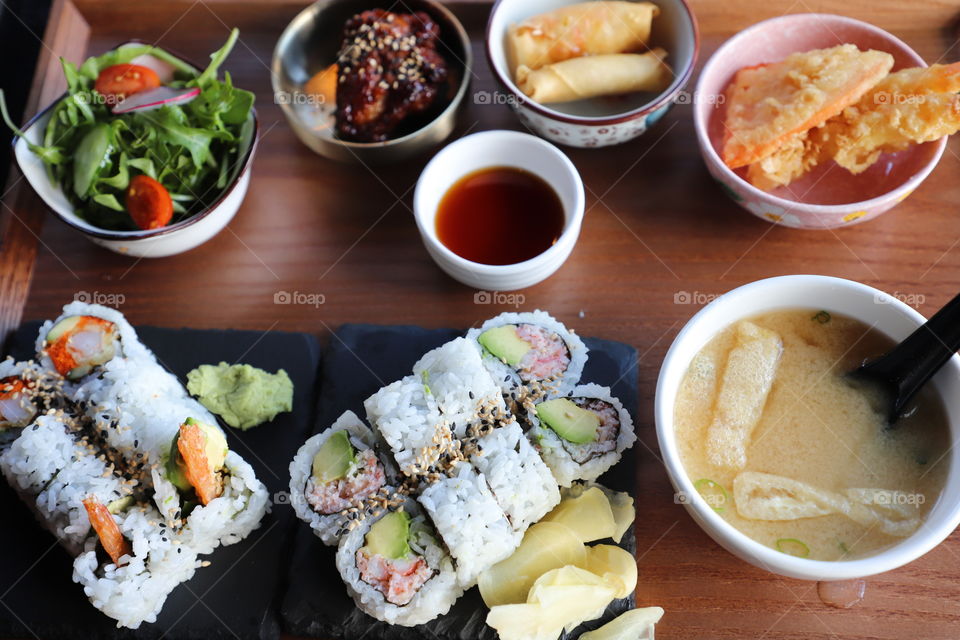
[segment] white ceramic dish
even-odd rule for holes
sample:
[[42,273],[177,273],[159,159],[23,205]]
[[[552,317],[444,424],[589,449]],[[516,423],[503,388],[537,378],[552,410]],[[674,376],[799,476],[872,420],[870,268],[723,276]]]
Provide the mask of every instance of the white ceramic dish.
[[[513,131],[495,130],[473,134],[457,140],[443,149],[427,164],[417,183],[414,196],[414,213],[423,242],[428,252],[441,269],[458,281],[479,289],[498,291],[516,290],[536,284],[553,274],[567,259],[578,238],[584,214],[584,188],[578,172],[566,155],[550,143],[531,135]],[[463,176],[480,169],[497,166],[517,167],[538,175],[552,187],[559,197],[564,208],[565,224],[561,236],[553,246],[531,260],[509,265],[486,265],[466,260],[443,245],[437,237],[435,219],[439,203],[450,187]]]
[[[120,231],[106,230],[91,224],[76,214],[75,209],[60,187],[51,181],[41,160],[29,150],[25,141],[19,137],[14,138],[14,155],[18,165],[27,181],[48,207],[64,222],[78,231],[94,243],[115,252],[136,257],[164,257],[184,252],[203,244],[223,229],[235,215],[245,196],[249,184],[252,161],[258,138],[258,124],[255,110],[250,115],[243,128],[238,160],[227,186],[210,207],[174,224],[154,230]],[[32,119],[24,129],[25,136],[32,142],[38,144],[42,142],[43,133],[58,99]],[[165,63],[149,56],[143,56],[135,62],[155,68],[163,81],[173,72]]]
[[[948,453],[949,470],[945,488],[918,531],[892,547],[866,558],[840,561],[819,561],[788,555],[754,541],[727,522],[702,498],[685,472],[676,444],[673,413],[678,388],[691,360],[709,340],[725,327],[742,319],[778,309],[813,308],[849,316],[869,323],[895,340],[902,340],[925,321],[922,315],[902,302],[874,288],[848,280],[816,275],[797,275],[765,279],[734,289],[707,305],[689,321],[674,341],[663,362],[656,391],[655,410],[657,434],[663,459],[671,481],[693,519],[720,545],[747,562],[771,572],[799,579],[832,581],[863,577],[895,569],[920,557],[942,542],[960,523],[960,448],[954,447]],[[931,382],[944,400],[952,441],[960,441],[960,357],[955,355]]]
[[686,100],[681,91],[693,73],[699,48],[699,35],[695,16],[685,0],[651,0],[660,7],[660,15],[654,18],[651,45],[664,47],[668,53],[667,61],[674,72],[674,80],[666,90],[660,94],[640,93],[609,98],[596,98],[556,104],[542,105],[527,98],[514,82],[507,59],[506,38],[510,26],[532,16],[582,1],[578,0],[498,0],[491,11],[486,34],[486,52],[492,71],[507,94],[506,100],[523,124],[535,133],[557,143],[575,147],[601,147],[624,143],[641,135],[661,119],[674,104]]

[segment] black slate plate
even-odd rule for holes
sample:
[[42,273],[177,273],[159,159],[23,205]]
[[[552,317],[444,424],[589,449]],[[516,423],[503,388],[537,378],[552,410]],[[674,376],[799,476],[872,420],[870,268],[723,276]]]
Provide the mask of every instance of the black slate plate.
[[[322,544],[303,524],[296,532],[287,590],[283,599],[281,617],[284,630],[296,636],[354,640],[432,638],[447,640],[494,640],[498,635],[484,623],[487,612],[477,589],[472,589],[459,599],[449,613],[427,624],[408,628],[381,623],[357,609],[347,594],[334,565],[335,550]],[[363,401],[381,387],[407,374],[422,354],[463,333],[455,330],[428,330],[416,327],[361,325],[344,325],[332,339],[323,362],[321,408],[317,429],[322,430],[348,408],[363,416]],[[636,420],[637,406],[637,352],[629,345],[603,340],[585,339],[591,353],[582,380],[610,386]],[[631,449],[600,481],[611,488],[632,493],[635,486],[636,458]],[[585,624],[569,635],[576,638],[582,632],[600,625],[635,605],[632,596],[612,603],[602,618]],[[624,535],[623,546],[635,555],[635,537]]]
[[[155,624],[144,624],[136,631],[115,629],[115,623],[89,604],[80,586],[72,582],[72,560],[37,523],[6,483],[0,482],[0,549],[4,549],[0,570],[0,637],[11,638],[39,637],[45,640],[151,639],[270,639],[279,637],[278,596],[288,558],[287,543],[294,521],[292,510],[283,507],[266,516],[260,528],[243,542],[219,549],[207,557],[214,565],[199,569],[193,579],[173,590]],[[313,335],[275,332],[178,330],[141,327],[137,330],[143,342],[155,352],[162,363],[184,381],[187,372],[201,363],[243,362],[271,371],[284,368],[295,384],[294,412],[279,415],[272,423],[244,432],[227,428],[230,447],[244,457],[271,491],[271,498],[288,487],[288,463],[313,428],[320,350]],[[38,326],[35,322],[21,327],[12,338],[10,352],[15,358],[31,357]]]

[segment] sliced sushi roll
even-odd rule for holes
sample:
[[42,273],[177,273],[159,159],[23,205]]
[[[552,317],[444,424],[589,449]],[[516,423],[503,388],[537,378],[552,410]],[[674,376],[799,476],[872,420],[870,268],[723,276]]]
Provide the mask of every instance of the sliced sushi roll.
[[455,466],[454,476],[439,479],[422,490],[418,500],[430,518],[454,560],[456,565],[458,583],[466,589],[476,584],[479,573],[512,554],[522,539],[522,534],[515,531],[503,510],[494,497],[484,477],[470,463],[462,462]]
[[201,563],[193,549],[165,525],[157,509],[150,503],[131,500],[113,509],[94,496],[88,496],[80,501],[91,524],[91,532],[73,563],[73,576],[95,607],[118,622],[117,626],[137,629],[143,622],[154,623],[169,593],[181,583],[191,578]]
[[269,503],[268,491],[256,477],[252,469],[240,456],[229,450],[225,436],[217,425],[187,417],[174,437],[162,469],[154,467],[152,477],[155,503],[162,513],[166,522],[179,530],[183,539],[196,553],[205,554],[222,545],[226,546],[240,541],[259,526]]
[[609,388],[594,384],[576,386],[567,396],[538,403],[528,415],[532,427],[530,432],[544,460],[561,486],[568,487],[576,480],[593,481],[620,460],[622,453],[633,445],[636,439],[632,419],[619,400],[611,395]]
[[424,451],[435,450],[467,436],[469,427],[480,419],[481,412],[487,416],[506,414],[506,408],[499,388],[484,367],[477,351],[464,338],[458,338],[425,354],[414,366],[414,374],[385,387],[366,400],[364,404],[368,419],[390,448],[401,471],[408,476],[415,467],[422,471]]
[[471,453],[469,460],[484,477],[498,505],[502,508],[514,531],[521,533],[548,513],[561,500],[557,483],[550,470],[530,443],[517,423],[513,422],[507,426],[496,429],[477,440],[475,446],[470,446]]
[[374,435],[353,411],[346,411],[329,428],[307,440],[297,453],[290,465],[290,486],[291,502],[298,517],[309,525],[324,544],[334,546],[338,543],[340,530],[348,513],[385,500],[391,492],[392,473],[387,463],[377,455]]
[[38,408],[34,398],[37,390],[35,382],[26,370],[26,363],[18,363],[9,358],[0,363],[0,432],[9,429],[21,428],[31,423],[38,412]]
[[74,555],[79,553],[90,531],[90,522],[81,500],[92,496],[114,511],[130,499],[136,489],[136,483],[121,469],[96,450],[89,440],[78,436],[77,429],[69,417],[53,414],[40,416],[33,424],[23,430],[9,449],[0,456],[0,469],[10,485],[34,512],[39,522],[46,528]]
[[588,349],[577,335],[545,312],[503,313],[485,322],[481,327],[469,330],[466,338],[481,352],[484,365],[501,388],[511,410],[516,414],[533,402],[545,397],[565,394],[579,382],[587,357]]
[[119,338],[117,324],[96,315],[83,315],[77,314],[63,316],[43,335],[41,352],[48,359],[50,364],[59,374],[72,381],[78,380],[89,374],[96,368],[110,361],[116,355]]
[[399,510],[385,512],[377,517],[368,517],[340,540],[336,556],[336,566],[358,608],[374,618],[390,624],[408,626],[422,624],[446,613],[463,592],[457,581],[453,562],[436,533],[414,502],[408,500]]

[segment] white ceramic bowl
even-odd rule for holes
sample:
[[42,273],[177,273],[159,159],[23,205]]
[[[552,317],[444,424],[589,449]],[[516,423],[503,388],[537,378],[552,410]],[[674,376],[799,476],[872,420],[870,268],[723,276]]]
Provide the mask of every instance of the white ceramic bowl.
[[[438,266],[456,280],[475,288],[493,291],[507,291],[528,287],[549,277],[564,263],[577,241],[584,214],[584,187],[576,168],[563,152],[544,140],[528,134],[513,131],[495,130],[468,135],[450,144],[433,157],[420,175],[414,194],[414,214],[425,247]],[[454,183],[467,174],[485,168],[498,166],[516,167],[538,175],[552,187],[562,202],[565,218],[564,228],[556,243],[538,256],[523,262],[507,265],[487,265],[464,259],[443,245],[437,237],[435,219],[440,201]]]
[[[800,558],[780,552],[757,542],[740,532],[715,512],[701,496],[684,470],[675,439],[674,408],[678,388],[691,360],[711,338],[724,328],[742,319],[778,309],[801,308],[822,309],[876,324],[876,328],[896,340],[902,340],[925,321],[922,315],[899,300],[872,287],[844,279],[812,275],[794,275],[761,280],[730,291],[707,305],[689,321],[674,341],[662,365],[656,391],[655,414],[658,440],[665,465],[672,483],[693,519],[720,545],[747,562],[771,572],[794,578],[812,580],[841,580],[863,577],[895,569],[920,557],[942,542],[960,523],[960,447],[953,447],[948,454],[949,470],[945,488],[917,532],[892,547],[866,558],[840,561],[822,561]],[[960,357],[955,355],[931,381],[944,401],[952,442],[960,441]]]
[[681,91],[693,73],[699,48],[699,32],[694,14],[685,0],[650,0],[660,7],[660,15],[653,19],[651,45],[664,47],[668,53],[667,61],[674,73],[674,80],[667,89],[659,94],[639,93],[609,98],[597,98],[545,105],[532,101],[516,85],[507,60],[506,37],[510,26],[527,18],[582,1],[578,0],[498,0],[491,11],[486,34],[486,52],[491,69],[506,93],[506,101],[497,96],[496,103],[507,102],[524,125],[537,134],[557,143],[575,147],[589,148],[615,145],[637,138],[658,122],[675,103],[685,103],[689,96]]
[[[242,130],[238,160],[226,187],[210,207],[174,224],[154,230],[114,231],[95,226],[76,214],[75,209],[60,187],[51,181],[42,162],[27,146],[26,141],[19,137],[14,139],[14,155],[18,165],[27,181],[48,207],[65,223],[77,230],[94,243],[117,253],[137,257],[165,257],[192,249],[209,240],[224,228],[235,215],[245,196],[249,184],[252,161],[258,138],[258,124],[256,114],[253,109]],[[25,135],[32,143],[41,144],[44,131],[58,98],[30,121],[24,128]],[[157,70],[163,81],[172,71],[165,63],[149,55],[136,59],[137,64],[144,64]]]

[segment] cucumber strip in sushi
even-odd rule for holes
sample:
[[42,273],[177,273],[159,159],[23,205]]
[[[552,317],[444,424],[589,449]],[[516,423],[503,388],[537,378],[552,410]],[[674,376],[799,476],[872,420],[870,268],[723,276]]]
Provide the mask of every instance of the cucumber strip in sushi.
[[298,517],[309,525],[324,544],[335,546],[338,542],[343,524],[349,517],[349,513],[370,505],[385,503],[392,491],[392,471],[376,451],[374,435],[358,416],[351,411],[346,411],[326,430],[309,438],[298,451],[289,467],[291,503]]
[[561,500],[557,484],[550,470],[530,443],[516,422],[494,430],[479,439],[468,448],[473,451],[468,459],[484,477],[496,500],[505,513],[514,530],[521,533],[548,513]]
[[467,338],[481,353],[483,364],[501,388],[510,409],[515,413],[541,398],[565,394],[579,382],[587,357],[588,349],[577,335],[544,311],[504,313],[486,321],[482,326],[468,331]]
[[520,543],[523,535],[514,530],[502,509],[493,496],[484,476],[476,471],[470,463],[462,462],[455,466],[453,476],[438,479],[423,490],[418,500],[426,511],[456,563],[458,583],[466,589],[476,583],[479,573],[510,555]]
[[538,403],[528,415],[532,427],[530,432],[544,460],[561,486],[568,487],[576,480],[594,480],[620,460],[622,453],[633,445],[636,439],[632,419],[619,400],[611,395],[609,388],[594,384],[576,386],[567,396]]
[[408,626],[422,624],[446,613],[463,592],[457,581],[453,563],[437,535],[414,502],[408,501],[398,510],[385,512],[376,517],[367,517],[341,539],[336,556],[336,566],[358,608],[377,619],[390,624]]

